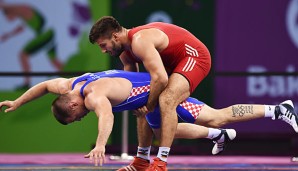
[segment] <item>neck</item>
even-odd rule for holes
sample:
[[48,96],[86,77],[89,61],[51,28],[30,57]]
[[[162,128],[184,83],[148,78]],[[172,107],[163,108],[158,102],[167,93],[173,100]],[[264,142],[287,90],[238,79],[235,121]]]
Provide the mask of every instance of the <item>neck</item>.
[[126,49],[129,49],[131,44],[130,39],[129,41],[128,35],[129,29],[123,28],[122,33],[122,39],[120,40],[124,43],[122,43]]

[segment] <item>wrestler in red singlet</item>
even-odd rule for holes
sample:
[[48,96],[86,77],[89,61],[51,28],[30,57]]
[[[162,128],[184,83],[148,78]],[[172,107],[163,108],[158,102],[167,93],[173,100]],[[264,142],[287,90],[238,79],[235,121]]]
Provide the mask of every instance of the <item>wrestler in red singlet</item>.
[[[144,29],[155,28],[160,30],[164,32],[168,36],[169,42],[168,46],[163,51],[159,52],[160,55],[166,70],[169,74],[174,73],[179,73],[187,78],[190,84],[190,93],[192,93],[200,82],[206,77],[211,67],[211,56],[206,46],[192,34],[188,31],[178,26],[171,24],[158,22],[154,22],[149,24],[133,28],[128,32],[128,36],[131,41],[133,36],[137,32]],[[126,51],[126,53],[130,56],[132,60],[139,63],[142,62],[134,58],[131,53]]]

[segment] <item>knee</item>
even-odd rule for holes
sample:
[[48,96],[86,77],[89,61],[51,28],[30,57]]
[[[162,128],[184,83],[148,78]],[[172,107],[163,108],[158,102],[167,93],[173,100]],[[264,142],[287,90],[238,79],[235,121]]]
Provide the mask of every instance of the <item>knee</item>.
[[199,117],[196,123],[204,126],[215,128],[219,128],[223,127],[226,123],[226,121],[224,117],[225,116],[222,116],[218,110],[212,110],[210,111],[209,109],[208,114],[202,115],[204,114],[200,115],[199,116]]
[[224,126],[225,124],[223,121],[218,119],[219,120],[214,120],[209,122],[207,125],[209,127],[216,128],[220,128]]
[[166,89],[160,94],[159,101],[160,108],[168,107],[173,106],[176,108],[175,103],[176,103],[173,95],[174,91],[173,91],[169,89]]
[[220,128],[226,125],[227,123],[225,117],[219,114],[215,117],[214,118],[214,119],[210,121],[209,125],[212,127],[216,128]]

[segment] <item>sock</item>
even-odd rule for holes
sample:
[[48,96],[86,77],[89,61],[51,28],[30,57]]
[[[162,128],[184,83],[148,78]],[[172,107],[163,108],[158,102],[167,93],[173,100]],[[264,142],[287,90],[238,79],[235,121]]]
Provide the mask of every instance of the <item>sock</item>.
[[218,136],[221,132],[221,130],[213,128],[208,128],[208,136],[205,138],[212,139]]
[[277,106],[269,105],[265,105],[265,116],[263,117],[268,117],[273,118],[275,115],[274,111],[275,113],[275,107]]
[[167,162],[167,159],[169,154],[170,148],[168,147],[159,147],[159,149],[157,157],[162,160],[162,161]]
[[150,160],[150,152],[151,146],[147,147],[139,147],[138,145],[137,156],[138,157],[146,160]]

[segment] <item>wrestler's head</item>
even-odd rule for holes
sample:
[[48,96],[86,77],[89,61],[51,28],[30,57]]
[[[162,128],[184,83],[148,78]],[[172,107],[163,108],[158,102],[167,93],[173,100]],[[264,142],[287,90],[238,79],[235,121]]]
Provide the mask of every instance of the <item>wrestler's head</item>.
[[121,32],[123,28],[118,22],[116,19],[110,16],[105,16],[101,18],[93,25],[93,26],[90,31],[89,36],[89,40],[92,44],[96,43],[101,49],[103,53],[109,53],[112,57],[117,57],[124,51],[124,47],[119,40],[119,35]]
[[52,111],[55,117],[61,124],[66,125],[75,121],[80,121],[84,116],[88,114],[89,110],[85,107],[84,102],[82,97],[69,93],[61,95],[60,95],[53,101],[52,106]]

